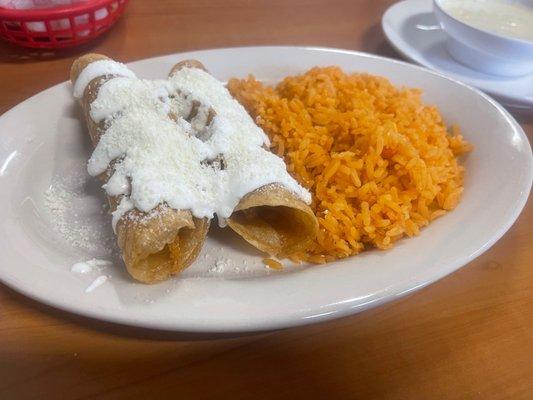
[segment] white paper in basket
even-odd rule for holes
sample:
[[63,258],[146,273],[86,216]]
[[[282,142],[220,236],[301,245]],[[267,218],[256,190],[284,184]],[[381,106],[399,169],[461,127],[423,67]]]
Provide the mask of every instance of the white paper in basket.
[[[0,0],[0,7],[14,9],[29,9],[50,8],[68,5],[74,5],[80,3],[86,3],[92,0]],[[70,29],[70,21],[65,18],[63,19],[55,20],[50,22],[51,28],[54,30]],[[37,32],[46,32],[46,26],[44,22],[37,21],[35,22],[28,22],[26,26],[30,31]],[[102,8],[94,11],[95,20],[101,20],[108,16],[108,12],[106,8]],[[81,25],[89,22],[89,14],[82,14],[74,18],[75,25]],[[77,33],[78,35],[83,36],[87,35],[90,31],[82,31]]]

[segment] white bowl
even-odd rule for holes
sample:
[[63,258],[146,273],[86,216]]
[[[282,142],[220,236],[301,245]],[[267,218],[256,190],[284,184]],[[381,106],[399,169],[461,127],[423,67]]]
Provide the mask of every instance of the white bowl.
[[447,33],[447,49],[451,56],[461,63],[473,69],[493,75],[508,76],[522,76],[533,72],[533,41],[529,41],[510,37],[504,36],[481,29],[476,28],[453,17],[443,9],[442,4],[447,0],[433,0],[434,13],[442,28]]

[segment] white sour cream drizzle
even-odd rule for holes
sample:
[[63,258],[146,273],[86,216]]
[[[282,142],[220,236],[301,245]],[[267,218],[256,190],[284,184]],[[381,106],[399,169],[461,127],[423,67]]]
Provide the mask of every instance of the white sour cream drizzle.
[[[110,126],[98,143],[88,163],[89,174],[95,176],[105,171],[113,159],[121,159],[114,167],[114,173],[104,188],[109,195],[125,195],[113,215],[113,229],[124,214],[135,207],[146,213],[165,201],[173,209],[188,209],[197,218],[213,218],[215,214],[222,221],[230,216],[241,197],[267,184],[278,183],[309,204],[312,196],[290,176],[282,159],[261,147],[268,143],[268,138],[243,108],[229,93],[222,83],[201,69],[185,68],[175,73],[170,79],[154,81],[137,79],[126,73],[118,73],[126,76],[111,79],[102,85],[96,100],[91,105],[91,116],[96,123],[106,119]],[[196,118],[189,123],[184,119],[192,107],[193,99],[202,104]],[[106,71],[104,62],[98,68],[100,75],[116,73],[114,62],[108,61],[110,69]],[[221,154],[224,160],[224,168],[215,168],[205,161],[217,159]],[[207,111],[210,107],[217,114],[206,127]],[[178,117],[171,120],[169,112]],[[83,93],[84,88],[79,87],[77,91]]]
[[71,268],[71,272],[76,273],[83,274],[87,274],[97,270],[97,271],[104,267],[108,267],[108,266],[112,265],[112,262],[107,260],[93,259],[84,261],[73,264]]
[[92,80],[100,76],[109,75],[117,75],[130,77],[134,78],[136,75],[123,64],[110,60],[99,60],[91,63],[85,68],[82,71],[79,75],[74,85],[73,92],[74,97],[78,98],[82,97],[86,87]]
[[103,284],[107,281],[108,277],[104,275],[102,275],[98,277],[85,289],[85,293],[89,293],[93,291],[95,289]]

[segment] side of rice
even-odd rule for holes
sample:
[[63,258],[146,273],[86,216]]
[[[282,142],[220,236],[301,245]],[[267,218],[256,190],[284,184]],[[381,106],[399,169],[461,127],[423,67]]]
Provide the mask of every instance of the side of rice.
[[338,67],[315,68],[302,75],[286,78],[275,88],[267,87],[251,76],[243,80],[233,79],[227,84],[230,91],[247,109],[272,140],[272,150],[285,159],[289,172],[314,194],[312,207],[318,218],[320,226],[318,237],[306,253],[294,255],[293,259],[321,263],[356,254],[368,247],[388,248],[401,237],[418,235],[421,227],[456,207],[463,191],[464,168],[458,163],[458,156],[471,150],[470,144],[465,141],[455,126],[448,130],[436,108],[422,104],[420,91],[416,89],[396,88],[385,78],[364,74],[346,74]]

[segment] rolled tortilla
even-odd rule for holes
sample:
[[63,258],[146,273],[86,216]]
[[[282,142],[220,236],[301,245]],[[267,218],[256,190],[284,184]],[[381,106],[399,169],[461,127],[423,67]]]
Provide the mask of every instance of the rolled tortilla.
[[[164,204],[159,204],[156,209],[147,213],[134,209],[126,213],[121,217],[116,226],[117,239],[127,270],[134,279],[144,283],[153,283],[164,280],[171,276],[179,273],[190,265],[197,257],[205,240],[209,226],[209,220],[196,218],[187,210],[175,210]],[[94,147],[98,144],[100,138],[105,132],[105,122],[95,123],[90,116],[90,105],[97,97],[99,88],[108,80],[113,79],[117,75],[107,75],[92,79],[86,87],[80,101],[84,114],[91,140]],[[109,58],[98,54],[87,54],[75,60],[71,68],[70,78],[73,86],[81,73],[90,63]],[[120,202],[121,197],[108,196],[111,210],[115,210]],[[113,173],[112,165],[106,172],[99,176],[105,183]]]
[[285,257],[305,250],[311,241],[316,237],[318,229],[318,222],[310,207],[291,192],[277,184],[270,184],[255,190],[241,199],[227,222],[232,229],[251,244],[260,250],[278,257]]
[[[318,222],[311,208],[296,195],[279,184],[274,183],[259,188],[244,196],[235,208],[233,213],[227,221],[228,225],[239,235],[256,248],[266,253],[279,257],[285,257],[305,250],[312,240],[316,237],[318,229]],[[171,76],[182,68],[198,68],[208,72],[204,65],[198,60],[185,60],[173,66],[168,76]]]

